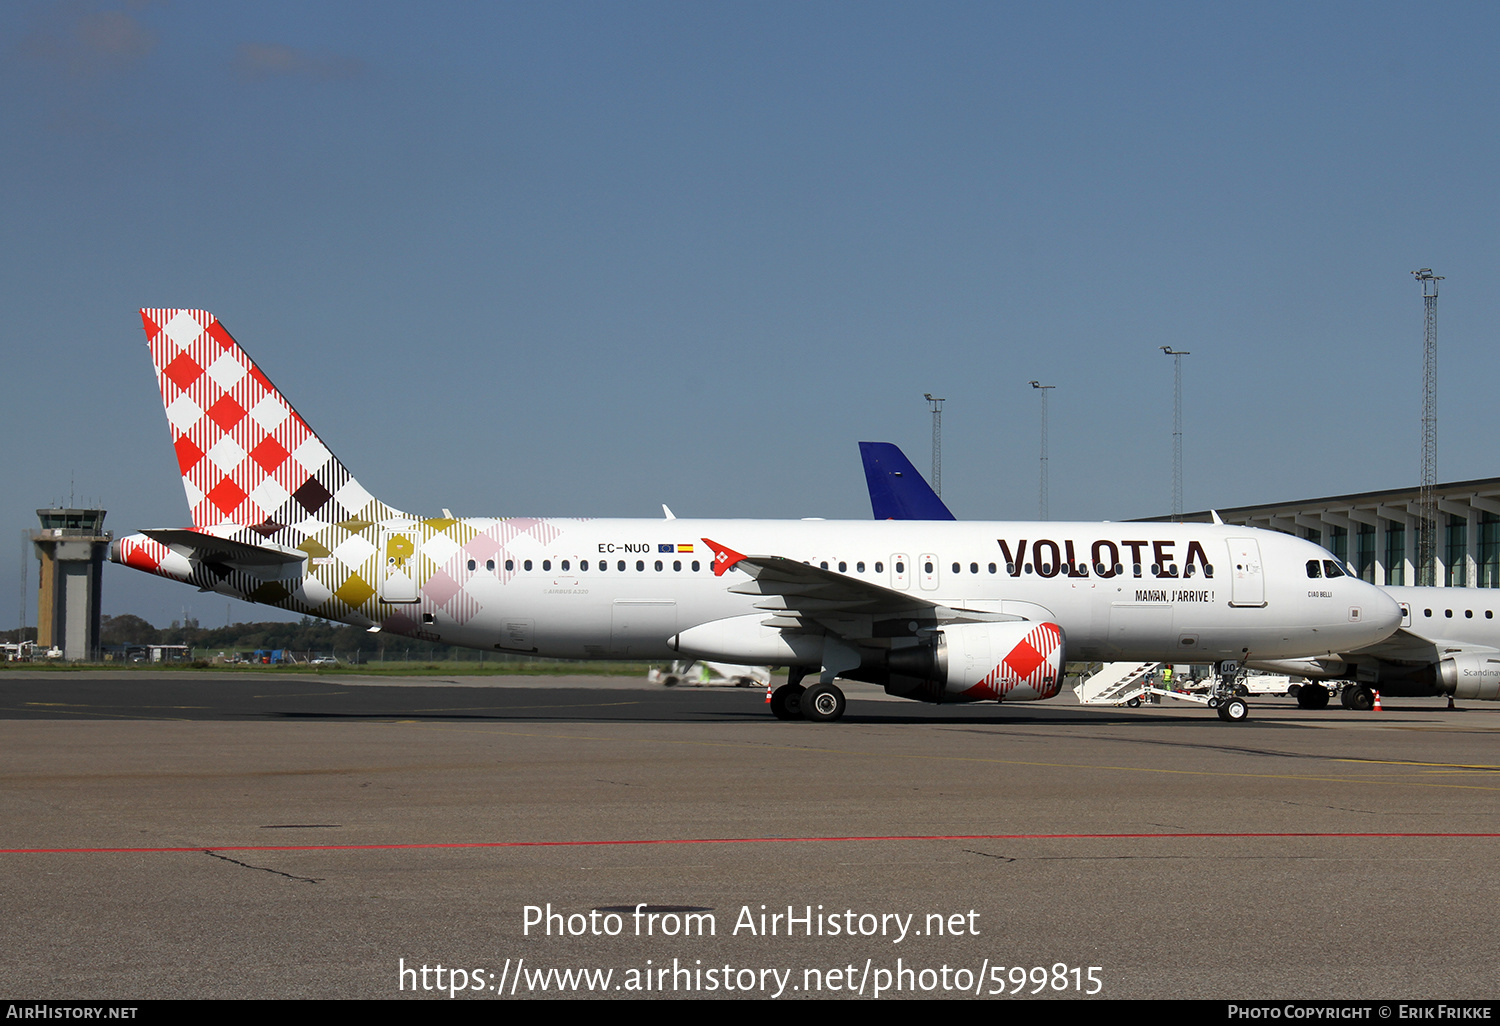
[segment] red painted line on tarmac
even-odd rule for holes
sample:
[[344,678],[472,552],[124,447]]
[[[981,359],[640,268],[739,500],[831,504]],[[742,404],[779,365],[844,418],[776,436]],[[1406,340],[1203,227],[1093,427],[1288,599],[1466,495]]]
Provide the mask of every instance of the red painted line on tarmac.
[[428,849],[483,849],[549,847],[805,843],[985,840],[1172,839],[1266,839],[1311,838],[1344,839],[1404,838],[1417,839],[1443,838],[1500,839],[1500,832],[1232,832],[1158,833],[1106,833],[903,835],[650,839],[620,840],[403,843],[355,845],[209,845],[186,847],[97,847],[0,849],[0,854],[108,854],[183,853],[249,851],[281,852],[421,850]]

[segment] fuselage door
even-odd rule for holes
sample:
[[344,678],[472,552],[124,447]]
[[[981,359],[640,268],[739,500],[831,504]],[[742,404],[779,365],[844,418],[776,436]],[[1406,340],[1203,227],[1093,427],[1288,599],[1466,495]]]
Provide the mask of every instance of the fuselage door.
[[1230,550],[1231,588],[1230,605],[1234,607],[1262,607],[1266,605],[1264,577],[1258,542],[1255,538],[1231,538],[1226,541]]
[[418,601],[418,592],[420,533],[415,529],[381,529],[380,557],[382,561],[379,596],[384,601],[392,603],[412,603]]
[[615,656],[639,658],[661,658],[672,655],[666,641],[678,632],[676,604],[674,600],[637,599],[615,599],[612,605],[611,648]]

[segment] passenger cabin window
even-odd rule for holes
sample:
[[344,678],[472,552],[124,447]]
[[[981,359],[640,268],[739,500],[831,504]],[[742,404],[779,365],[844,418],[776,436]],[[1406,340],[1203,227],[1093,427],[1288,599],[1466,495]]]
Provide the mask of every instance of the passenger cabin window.
[[477,567],[476,561],[472,559],[467,561],[467,569],[470,571],[475,571]]
[[486,571],[493,571],[495,568],[495,559],[490,559],[486,561]]

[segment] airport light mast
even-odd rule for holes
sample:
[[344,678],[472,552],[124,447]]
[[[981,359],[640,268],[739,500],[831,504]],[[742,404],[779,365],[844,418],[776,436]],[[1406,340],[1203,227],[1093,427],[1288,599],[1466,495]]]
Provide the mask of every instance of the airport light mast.
[[924,397],[929,402],[932,414],[932,459],[931,484],[934,491],[937,495],[941,496],[941,426],[942,404],[947,400],[943,398],[936,398],[930,393],[925,393]]
[[1041,392],[1040,468],[1039,497],[1039,520],[1045,521],[1049,520],[1048,440],[1047,393],[1055,385],[1042,385],[1039,381],[1031,380],[1030,385]]
[[1421,285],[1425,309],[1421,476],[1418,503],[1418,550],[1417,585],[1434,586],[1438,584],[1436,571],[1438,518],[1436,494],[1437,397],[1437,312],[1438,282],[1444,278],[1434,274],[1430,267],[1411,272]]
[[1172,522],[1181,522],[1183,510],[1182,459],[1182,370],[1181,357],[1192,354],[1188,351],[1177,351],[1168,346],[1160,346],[1163,352],[1174,358],[1175,381],[1174,388],[1173,451],[1173,485]]

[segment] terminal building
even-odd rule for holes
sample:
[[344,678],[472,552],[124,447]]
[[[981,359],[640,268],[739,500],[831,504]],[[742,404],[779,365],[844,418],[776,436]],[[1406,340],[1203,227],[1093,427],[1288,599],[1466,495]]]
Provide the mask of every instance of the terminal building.
[[[1418,547],[1418,488],[1359,493],[1217,510],[1222,522],[1275,530],[1304,538],[1326,547],[1363,579],[1378,585],[1413,585],[1417,583]],[[1435,583],[1439,586],[1500,588],[1500,478],[1440,484],[1435,488],[1438,512]],[[1210,511],[1183,514],[1183,521],[1211,522]]]

